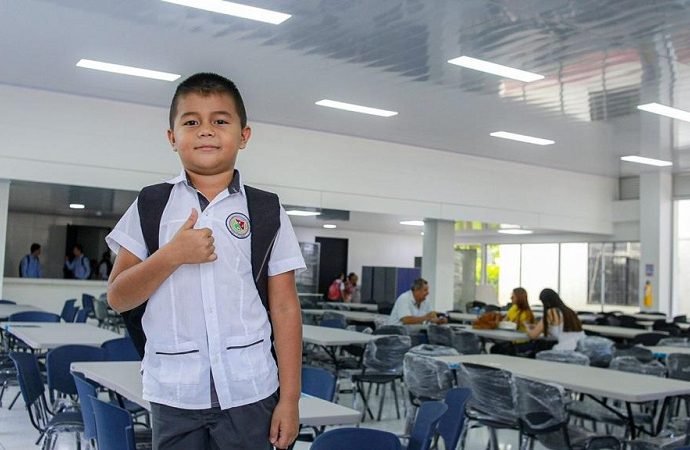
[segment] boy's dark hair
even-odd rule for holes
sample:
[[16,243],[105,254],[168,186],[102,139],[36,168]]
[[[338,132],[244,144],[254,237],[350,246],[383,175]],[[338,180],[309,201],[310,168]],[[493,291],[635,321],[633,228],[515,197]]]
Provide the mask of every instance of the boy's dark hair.
[[30,253],[34,253],[35,251],[40,249],[42,247],[37,243],[32,243],[31,247],[30,248]]
[[173,129],[175,119],[177,112],[177,105],[180,98],[191,93],[195,93],[204,96],[215,94],[225,94],[230,96],[233,100],[238,114],[240,118],[242,128],[246,127],[247,121],[247,116],[242,97],[234,82],[220,75],[213,73],[198,73],[189,77],[179,84],[172,99],[169,115],[169,119],[170,129]]
[[83,249],[81,244],[78,243],[73,245],[73,249],[78,249],[80,253],[83,253]]

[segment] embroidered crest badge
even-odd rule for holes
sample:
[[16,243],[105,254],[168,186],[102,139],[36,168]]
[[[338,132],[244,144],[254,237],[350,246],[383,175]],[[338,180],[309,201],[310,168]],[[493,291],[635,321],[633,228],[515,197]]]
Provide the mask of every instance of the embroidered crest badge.
[[227,228],[232,235],[239,239],[244,239],[250,235],[250,222],[247,216],[239,212],[235,212],[228,216],[225,222]]

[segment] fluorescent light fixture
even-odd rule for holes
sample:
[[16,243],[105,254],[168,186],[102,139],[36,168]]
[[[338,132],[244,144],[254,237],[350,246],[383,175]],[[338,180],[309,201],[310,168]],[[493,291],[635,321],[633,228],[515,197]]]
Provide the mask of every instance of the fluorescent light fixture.
[[304,217],[317,216],[321,214],[321,212],[316,211],[296,210],[292,209],[294,210],[287,210],[286,213],[287,215]]
[[86,205],[77,203],[72,203],[68,206],[72,209],[84,209]]
[[266,9],[259,8],[231,2],[220,0],[161,0],[165,2],[174,4],[237,17],[278,25],[282,23],[291,17],[291,15]]
[[354,112],[384,117],[391,117],[397,115],[398,112],[374,108],[326,99],[315,102],[316,105],[322,106]]
[[498,230],[498,233],[514,235],[524,235],[531,234],[534,232],[530,230],[520,229],[500,229],[502,230]]
[[181,77],[180,75],[171,73],[162,72],[139,68],[85,59],[81,59],[76,65],[78,67],[91,69],[114,73],[154,79],[166,81],[174,81]]
[[334,224],[325,224],[324,223],[323,228],[328,229],[335,229],[338,227]]
[[475,70],[496,75],[507,78],[513,79],[524,82],[532,82],[546,78],[542,75],[513,68],[466,56],[462,56],[460,57],[448,60],[448,63]]
[[534,144],[543,146],[547,145],[551,145],[555,143],[555,141],[541,138],[518,134],[510,132],[503,131],[491,132],[489,136],[517,141],[521,142]]
[[519,229],[520,227],[520,225],[510,224],[500,224],[500,229]]
[[420,220],[409,220],[405,221],[402,221],[398,222],[402,225],[415,226],[424,226],[424,221]]
[[649,158],[634,155],[625,156],[621,157],[621,160],[629,162],[655,166],[659,167],[663,167],[672,166],[673,164],[672,162],[668,161]]
[[690,122],[690,112],[662,105],[658,103],[651,103],[647,104],[639,105],[636,107],[641,110],[672,118],[685,121]]
[[421,234],[419,235],[424,236],[424,232],[423,231],[419,233]]

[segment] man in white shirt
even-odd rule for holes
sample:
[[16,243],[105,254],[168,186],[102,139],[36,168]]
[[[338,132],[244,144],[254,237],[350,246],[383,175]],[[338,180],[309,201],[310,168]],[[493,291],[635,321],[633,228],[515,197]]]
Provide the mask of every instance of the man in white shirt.
[[435,311],[432,311],[431,306],[426,300],[429,293],[428,281],[418,277],[413,284],[411,290],[405,292],[398,297],[391,312],[388,324],[393,325],[404,325],[421,324],[427,322],[438,324],[442,324],[447,323],[447,319],[439,316]]

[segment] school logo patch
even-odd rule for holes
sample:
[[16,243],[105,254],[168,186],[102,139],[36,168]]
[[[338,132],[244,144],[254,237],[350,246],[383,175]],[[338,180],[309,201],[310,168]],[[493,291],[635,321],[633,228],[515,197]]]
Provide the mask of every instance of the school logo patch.
[[249,236],[250,232],[250,224],[249,220],[247,216],[238,212],[236,212],[229,215],[226,220],[226,226],[232,235],[239,239],[243,239]]

